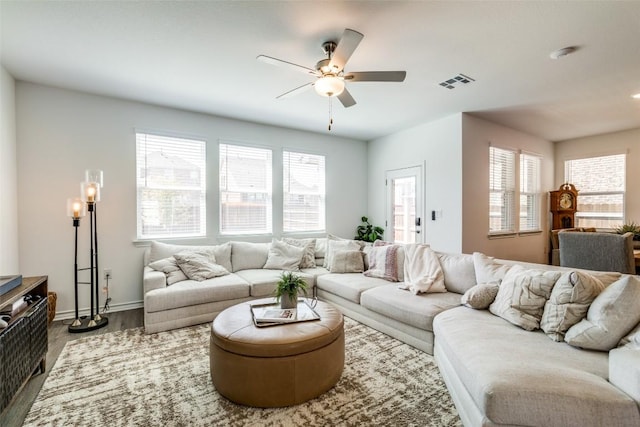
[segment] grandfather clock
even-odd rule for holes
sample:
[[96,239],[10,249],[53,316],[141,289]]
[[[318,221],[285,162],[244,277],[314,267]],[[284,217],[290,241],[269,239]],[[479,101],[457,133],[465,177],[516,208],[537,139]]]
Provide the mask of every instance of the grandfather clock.
[[573,184],[565,183],[557,190],[549,192],[550,196],[550,210],[552,214],[552,229],[558,229],[571,228],[575,227],[575,214],[577,210],[577,200],[578,192]]

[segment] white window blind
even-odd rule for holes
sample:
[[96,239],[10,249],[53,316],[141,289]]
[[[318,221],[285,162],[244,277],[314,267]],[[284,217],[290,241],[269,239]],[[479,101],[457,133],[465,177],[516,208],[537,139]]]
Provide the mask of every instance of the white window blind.
[[579,192],[576,219],[576,226],[582,227],[615,228],[621,226],[624,221],[624,203],[626,187],[625,181],[626,159],[626,154],[609,155],[565,161],[565,182],[573,184]]
[[206,145],[204,141],[140,133],[136,133],[137,214],[137,237],[141,239],[201,236],[206,235]]
[[520,206],[519,231],[522,232],[540,230],[540,175],[541,159],[539,156],[523,153],[520,156]]
[[490,188],[489,233],[494,234],[515,233],[514,211],[515,191],[515,151],[494,147],[490,147]]
[[283,232],[298,232],[325,231],[325,157],[321,155],[315,155],[293,152],[283,151]]
[[221,143],[219,147],[220,181],[220,234],[268,234],[272,232],[272,150],[266,149]]

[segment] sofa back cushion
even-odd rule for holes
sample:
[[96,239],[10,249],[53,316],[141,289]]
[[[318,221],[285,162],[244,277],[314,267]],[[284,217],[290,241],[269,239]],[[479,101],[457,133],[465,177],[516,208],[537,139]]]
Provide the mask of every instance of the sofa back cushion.
[[232,246],[230,242],[217,245],[187,245],[169,244],[152,240],[148,260],[146,260],[146,265],[172,256],[183,251],[198,252],[213,252],[216,262],[227,270],[232,272],[231,253]]
[[463,294],[477,284],[475,272],[473,255],[465,254],[458,254],[438,253],[440,263],[444,276],[444,280],[445,286],[448,291]]
[[233,241],[231,243],[232,247],[231,254],[231,261],[233,268],[233,272],[250,269],[262,269],[267,261],[270,243],[257,243]]

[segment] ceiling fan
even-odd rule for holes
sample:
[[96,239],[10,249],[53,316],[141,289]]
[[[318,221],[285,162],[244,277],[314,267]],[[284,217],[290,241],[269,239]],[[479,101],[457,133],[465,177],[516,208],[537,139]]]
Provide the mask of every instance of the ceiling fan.
[[357,104],[345,86],[346,82],[403,82],[406,76],[406,71],[384,71],[344,72],[345,65],[363,38],[363,34],[351,29],[346,29],[338,43],[331,41],[324,42],[321,47],[328,58],[318,61],[314,69],[265,55],[260,55],[256,58],[264,63],[287,67],[317,78],[316,80],[279,95],[277,99],[287,98],[303,92],[313,87],[319,95],[327,97],[337,97],[345,108]]

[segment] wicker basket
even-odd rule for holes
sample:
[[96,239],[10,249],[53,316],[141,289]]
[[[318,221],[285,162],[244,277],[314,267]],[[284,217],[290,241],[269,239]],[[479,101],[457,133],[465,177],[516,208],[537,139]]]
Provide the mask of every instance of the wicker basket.
[[48,310],[47,315],[48,321],[48,325],[52,325],[51,324],[55,316],[56,310],[57,294],[54,292],[50,291],[49,290],[47,299],[48,301]]

